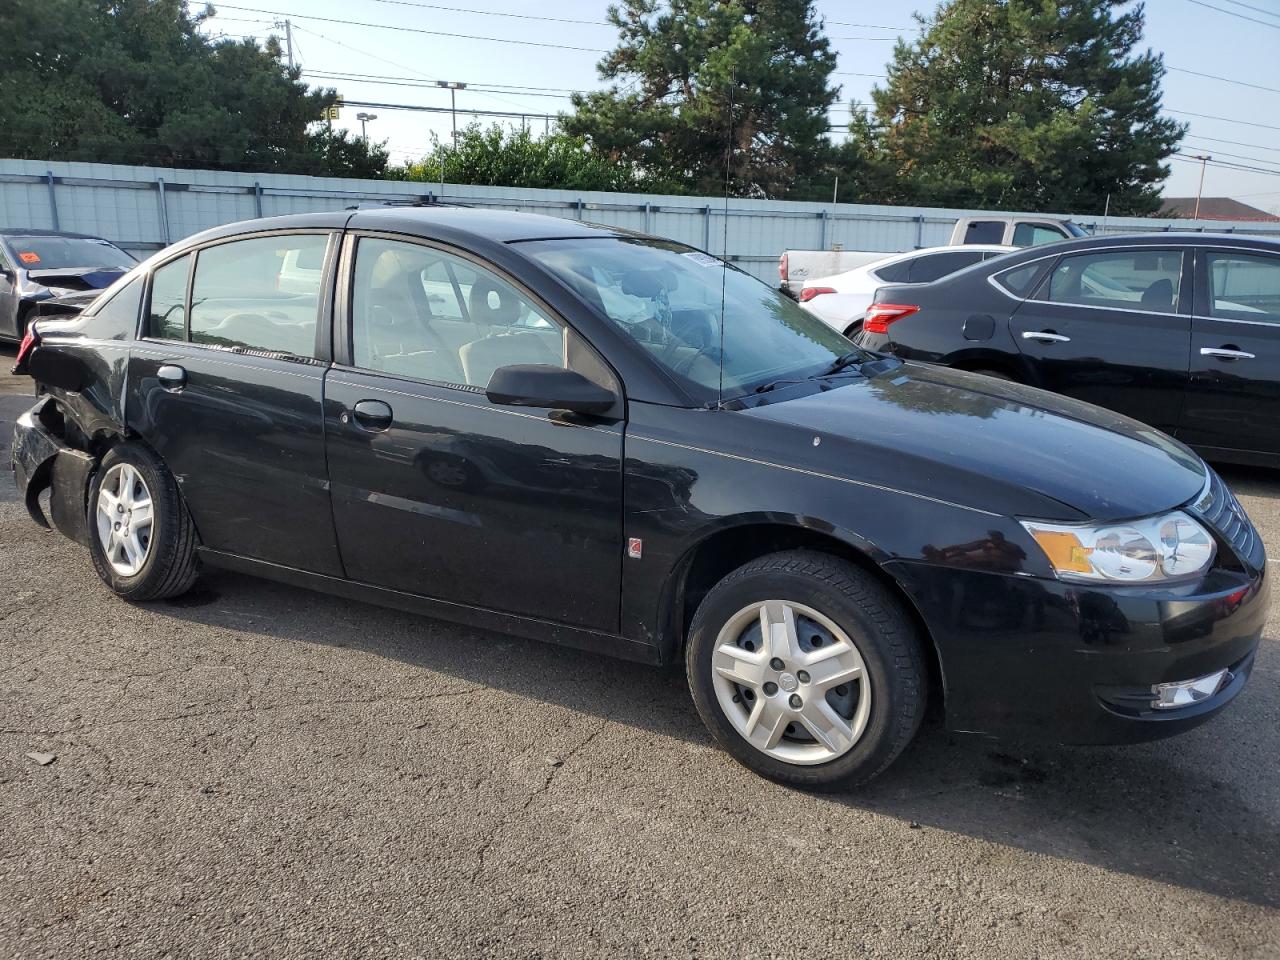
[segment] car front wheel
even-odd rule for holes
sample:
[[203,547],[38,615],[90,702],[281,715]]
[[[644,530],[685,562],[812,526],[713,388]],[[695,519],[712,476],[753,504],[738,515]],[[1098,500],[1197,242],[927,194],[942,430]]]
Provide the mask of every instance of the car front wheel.
[[99,575],[114,592],[127,600],[142,601],[174,597],[188,590],[198,576],[195,530],[174,480],[159,458],[142,446],[125,442],[106,453],[91,484],[87,507],[91,558]]
[[898,600],[873,575],[846,561],[813,551],[776,553],[748,563],[717,584],[701,602],[691,626],[685,664],[698,713],[721,745],[740,762],[766,777],[797,786],[825,789],[853,786],[871,779],[888,766],[909,743],[921,723],[926,699],[927,675],[918,634]]

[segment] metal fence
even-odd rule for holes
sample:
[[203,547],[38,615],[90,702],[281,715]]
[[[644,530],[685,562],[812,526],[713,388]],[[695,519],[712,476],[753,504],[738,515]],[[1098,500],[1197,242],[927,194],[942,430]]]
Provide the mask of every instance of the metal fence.
[[[555,190],[210,171],[100,164],[0,159],[0,225],[71,230],[98,235],[138,253],[157,249],[209,227],[244,219],[342,208],[365,202],[426,198],[475,206],[527,211],[635,229],[681,241],[728,258],[766,281],[776,280],[775,260],[784,249],[843,249],[893,252],[946,243],[956,218],[993,211],[738,199]],[[1089,216],[1073,218],[1085,229],[1098,234],[1191,230],[1238,232],[1280,236],[1280,224]]]

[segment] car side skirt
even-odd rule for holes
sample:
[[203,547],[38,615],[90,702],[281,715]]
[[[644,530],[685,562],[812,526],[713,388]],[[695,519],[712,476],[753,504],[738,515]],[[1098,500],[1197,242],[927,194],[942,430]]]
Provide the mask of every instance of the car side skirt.
[[616,635],[423,596],[311,572],[201,547],[198,555],[207,565],[359,601],[402,610],[432,618],[535,640],[539,640],[650,665],[660,665],[660,652],[657,646]]

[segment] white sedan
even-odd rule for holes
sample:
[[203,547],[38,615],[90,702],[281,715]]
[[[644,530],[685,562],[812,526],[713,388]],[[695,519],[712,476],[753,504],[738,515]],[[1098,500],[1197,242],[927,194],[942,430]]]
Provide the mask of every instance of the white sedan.
[[927,248],[891,255],[839,274],[807,282],[798,297],[801,306],[843,334],[850,335],[856,331],[878,288],[887,284],[920,283],[930,282],[991,258],[1021,249],[1013,246],[972,244],[968,245]]

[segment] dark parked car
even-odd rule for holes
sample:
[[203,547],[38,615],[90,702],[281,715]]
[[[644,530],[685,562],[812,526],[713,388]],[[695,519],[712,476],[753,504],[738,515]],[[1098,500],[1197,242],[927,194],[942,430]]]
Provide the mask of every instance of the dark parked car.
[[[1103,410],[1044,392],[866,353],[762,283],[678,243],[558,219],[484,211],[391,209],[254,221],[205,232],[151,258],[78,317],[40,319],[18,358],[46,394],[17,423],[14,452],[17,483],[36,521],[46,522],[39,495],[50,487],[52,524],[88,547],[99,577],[120,596],[137,601],[180,595],[206,564],[652,664],[684,663],[696,706],[715,737],[739,760],[767,776],[810,787],[857,782],[881,772],[913,737],[932,691],[954,731],[1078,742],[1132,741],[1180,732],[1214,715],[1239,693],[1250,671],[1267,609],[1264,547],[1224,483],[1181,443]],[[320,270],[290,268],[316,257]]]
[[1280,241],[1240,235],[1164,233],[1068,241],[1013,254],[925,285],[881,288],[855,343],[902,358],[992,373],[1113,409],[1165,431],[1210,459],[1280,466]]
[[38,308],[43,302],[81,292],[102,290],[136,265],[137,260],[104,239],[80,234],[24,228],[0,228],[0,339],[21,340],[29,317],[39,314]]

